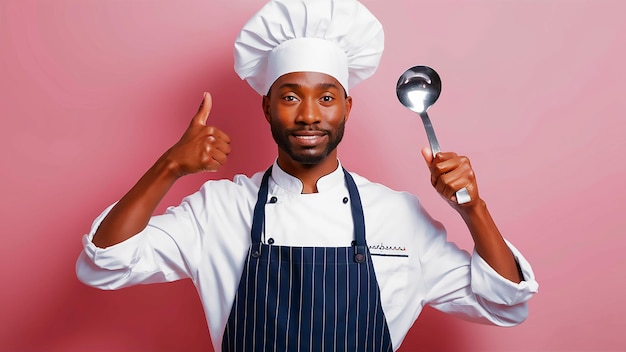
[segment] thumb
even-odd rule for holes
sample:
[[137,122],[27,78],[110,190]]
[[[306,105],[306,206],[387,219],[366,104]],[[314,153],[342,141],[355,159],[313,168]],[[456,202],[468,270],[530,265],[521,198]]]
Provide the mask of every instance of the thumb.
[[212,98],[209,92],[204,92],[203,99],[198,111],[191,122],[195,123],[205,125],[210,113],[212,106]]
[[431,151],[430,147],[423,147],[421,150],[422,155],[427,164],[430,166],[433,160],[432,149]]

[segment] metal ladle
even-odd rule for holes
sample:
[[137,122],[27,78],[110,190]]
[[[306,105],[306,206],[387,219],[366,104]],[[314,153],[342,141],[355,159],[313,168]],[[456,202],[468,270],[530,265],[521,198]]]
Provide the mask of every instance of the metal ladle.
[[[405,71],[400,77],[397,83],[396,92],[399,100],[405,107],[419,115],[423,122],[433,156],[440,152],[440,147],[431,122],[427,112],[428,108],[433,105],[440,95],[441,89],[441,80],[436,71],[427,66],[414,66]],[[456,192],[457,204],[463,204],[468,202],[472,199],[465,187]]]

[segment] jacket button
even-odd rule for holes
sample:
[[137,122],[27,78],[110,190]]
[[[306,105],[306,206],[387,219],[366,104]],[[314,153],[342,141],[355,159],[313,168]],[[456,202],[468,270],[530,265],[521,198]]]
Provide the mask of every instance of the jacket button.
[[275,240],[273,238],[269,238],[267,242],[268,242],[269,245],[274,244]]
[[259,258],[261,254],[260,255],[260,251],[256,250],[252,252],[251,256],[254,258]]
[[355,256],[355,261],[359,263],[360,263],[364,262],[365,258],[364,254],[360,253],[357,253]]
[[272,196],[269,201],[269,203],[277,203],[278,200],[277,197]]
[[343,202],[344,204],[348,203],[349,200],[348,197],[344,197],[343,200]]

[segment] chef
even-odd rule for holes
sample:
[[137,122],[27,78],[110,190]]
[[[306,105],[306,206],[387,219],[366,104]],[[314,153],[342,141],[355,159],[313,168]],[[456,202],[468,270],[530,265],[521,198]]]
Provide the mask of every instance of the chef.
[[[82,282],[101,289],[116,289],[136,285],[191,278],[201,298],[215,350],[232,351],[321,351],[396,351],[425,305],[475,321],[507,326],[519,324],[528,316],[527,302],[539,287],[530,266],[519,251],[502,237],[481,198],[469,159],[451,152],[432,153],[426,148],[422,151],[434,188],[461,214],[476,244],[471,255],[446,240],[444,227],[430,217],[414,194],[395,191],[346,170],[338,160],[338,149],[352,106],[351,87],[374,74],[382,54],[384,37],[381,24],[363,5],[354,0],[272,0],[259,10],[245,25],[235,42],[235,70],[262,98],[262,111],[269,125],[279,153],[271,166],[251,176],[238,175],[232,180],[212,180],[160,216],[152,213],[175,181],[186,174],[218,170],[230,153],[230,137],[218,128],[206,125],[212,103],[210,94],[205,93],[200,108],[180,140],[166,151],[127,194],[97,217],[89,233],[83,237],[84,248],[77,262],[77,275]],[[456,204],[455,192],[465,186],[472,200],[464,204]]]

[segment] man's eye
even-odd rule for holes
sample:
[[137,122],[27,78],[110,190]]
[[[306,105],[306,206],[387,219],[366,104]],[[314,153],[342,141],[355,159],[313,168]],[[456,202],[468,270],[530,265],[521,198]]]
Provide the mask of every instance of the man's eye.
[[334,100],[335,99],[331,96],[323,96],[322,99],[323,102],[330,102]]
[[284,97],[283,96],[283,100],[290,102],[296,101],[298,99],[294,96],[289,95]]

